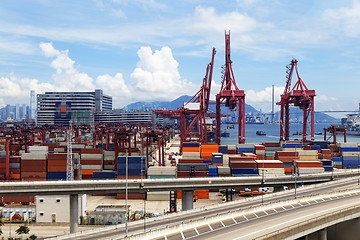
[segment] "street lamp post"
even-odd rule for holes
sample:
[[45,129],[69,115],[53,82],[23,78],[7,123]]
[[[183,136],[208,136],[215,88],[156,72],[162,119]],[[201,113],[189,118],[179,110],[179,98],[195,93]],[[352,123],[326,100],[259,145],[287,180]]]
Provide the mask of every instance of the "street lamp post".
[[127,225],[128,217],[128,156],[126,156],[126,187],[125,192],[126,204],[125,202],[126,208],[126,213],[125,230],[125,235],[127,238],[128,234],[128,223]]

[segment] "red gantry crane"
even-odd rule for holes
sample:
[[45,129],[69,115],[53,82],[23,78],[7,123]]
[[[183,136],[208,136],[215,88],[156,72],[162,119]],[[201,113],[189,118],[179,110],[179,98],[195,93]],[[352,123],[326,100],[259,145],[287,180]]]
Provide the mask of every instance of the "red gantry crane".
[[[276,104],[281,106],[280,127],[280,141],[289,140],[289,122],[290,118],[289,115],[290,105],[296,106],[303,110],[303,141],[306,142],[307,130],[308,126],[311,136],[311,140],[314,140],[314,104],[315,90],[309,90],[304,83],[300,77],[298,71],[297,64],[298,60],[293,59],[289,65],[287,65],[287,79],[286,86],[284,92],[281,96],[281,100]],[[298,80],[291,89],[291,81],[294,71],[295,69]],[[308,120],[309,116],[311,116],[311,122],[309,125]]]
[[225,70],[222,81],[222,85],[220,91],[216,96],[216,143],[220,145],[221,133],[221,115],[220,104],[224,104],[232,111],[238,111],[238,122],[239,126],[238,131],[238,143],[245,143],[245,95],[244,90],[239,90],[236,84],[232,68],[232,62],[230,58],[230,31],[225,33]]
[[178,110],[166,111],[158,110],[154,112],[169,115],[175,115],[180,117],[180,147],[182,150],[182,145],[184,141],[191,141],[193,138],[202,143],[206,143],[208,142],[206,122],[206,113],[208,109],[210,97],[211,85],[213,69],[214,57],[216,52],[214,47],[212,53],[212,58],[211,62],[207,65],[206,74],[203,80],[202,86],[198,92],[187,102]]

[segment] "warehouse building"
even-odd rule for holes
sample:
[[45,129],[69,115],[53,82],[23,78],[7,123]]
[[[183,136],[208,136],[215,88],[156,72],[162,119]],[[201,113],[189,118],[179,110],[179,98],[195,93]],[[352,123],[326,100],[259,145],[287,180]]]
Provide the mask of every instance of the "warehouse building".
[[111,110],[113,111],[109,111],[97,112],[95,115],[95,122],[108,123],[115,123],[113,122],[122,123],[146,123],[155,124],[156,122],[156,114],[152,111],[135,110],[131,111],[119,110]]
[[37,125],[61,125],[68,126],[71,120],[73,125],[91,124],[95,114],[104,111],[112,111],[112,96],[104,95],[102,89],[97,89],[93,92],[47,92],[44,94],[37,94]]

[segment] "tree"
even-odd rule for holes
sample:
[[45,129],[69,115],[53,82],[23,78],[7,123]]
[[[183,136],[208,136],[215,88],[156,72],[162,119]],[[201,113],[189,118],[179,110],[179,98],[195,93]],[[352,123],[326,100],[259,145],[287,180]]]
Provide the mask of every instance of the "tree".
[[37,238],[38,237],[34,234],[32,234],[29,238],[32,240],[36,240]]
[[22,238],[22,234],[28,234],[30,230],[29,227],[26,226],[26,225],[22,225],[24,226],[20,226],[16,231],[15,230],[16,234],[21,235],[21,239]]

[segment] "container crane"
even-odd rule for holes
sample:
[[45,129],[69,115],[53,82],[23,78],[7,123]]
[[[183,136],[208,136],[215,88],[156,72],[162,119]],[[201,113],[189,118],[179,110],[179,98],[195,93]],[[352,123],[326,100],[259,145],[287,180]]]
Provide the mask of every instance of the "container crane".
[[238,133],[238,143],[245,143],[245,95],[244,90],[240,90],[237,86],[235,81],[234,74],[232,68],[232,62],[230,58],[230,31],[228,32],[225,31],[225,70],[223,75],[222,84],[220,91],[216,96],[216,143],[220,145],[221,135],[221,113],[220,104],[224,104],[232,111],[238,111],[239,115],[238,124],[239,124]]
[[[303,141],[306,142],[307,131],[307,127],[309,127],[310,134],[311,136],[311,140],[314,140],[314,104],[315,90],[309,90],[304,83],[301,78],[299,74],[297,64],[298,60],[293,59],[289,65],[287,65],[287,77],[286,86],[284,92],[281,96],[281,100],[276,104],[281,106],[280,127],[280,141],[284,141],[289,140],[289,115],[290,105],[296,106],[303,110],[303,129],[302,133],[303,137]],[[298,80],[291,89],[291,81],[295,69]],[[309,125],[308,121],[309,115],[311,118],[311,122]]]
[[[208,109],[210,97],[211,85],[213,69],[214,57],[216,52],[214,47],[212,53],[212,58],[211,62],[207,65],[206,74],[203,80],[202,86],[198,92],[187,102],[181,107],[177,110],[166,111],[158,110],[154,112],[158,113],[168,115],[176,116],[180,118],[180,147],[182,150],[182,145],[184,141],[191,141],[192,137],[196,138],[196,139],[202,143],[207,143],[208,141],[206,122],[206,113]],[[195,132],[194,129],[195,125],[197,127]]]

